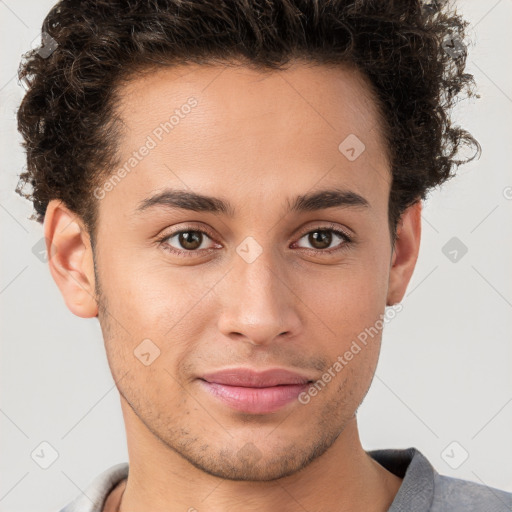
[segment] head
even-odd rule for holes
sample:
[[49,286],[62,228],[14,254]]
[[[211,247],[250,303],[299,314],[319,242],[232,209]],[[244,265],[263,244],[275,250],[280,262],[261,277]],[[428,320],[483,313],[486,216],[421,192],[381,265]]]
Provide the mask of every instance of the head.
[[[316,2],[182,2],[170,0],[139,2],[132,7],[113,1],[60,1],[48,15],[42,27],[59,45],[46,59],[30,51],[19,72],[29,88],[17,115],[27,154],[27,170],[20,179],[33,190],[19,192],[33,201],[37,220],[44,223],[51,272],[70,310],[79,317],[99,317],[111,370],[121,395],[125,419],[138,435],[144,432],[206,473],[237,480],[270,480],[297,472],[325,452],[352,421],[372,381],[379,354],[385,308],[401,301],[415,266],[419,248],[421,203],[430,190],[449,179],[460,162],[456,156],[462,145],[479,146],[466,131],[451,124],[449,112],[461,90],[470,93],[471,76],[464,73],[465,53],[454,56],[443,49],[446,37],[463,38],[465,22],[447,6],[414,2],[334,1],[320,5]],[[226,407],[203,390],[202,375],[230,367],[285,368],[302,373],[313,383],[330,374],[329,384],[271,414],[248,414]],[[361,332],[374,332],[362,342]]]

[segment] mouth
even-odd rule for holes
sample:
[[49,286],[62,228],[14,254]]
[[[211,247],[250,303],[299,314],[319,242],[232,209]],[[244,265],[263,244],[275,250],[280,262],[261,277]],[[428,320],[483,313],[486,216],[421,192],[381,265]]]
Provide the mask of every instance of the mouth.
[[286,369],[277,368],[260,372],[246,368],[233,368],[203,375],[199,380],[203,388],[215,399],[221,403],[239,411],[252,414],[265,414],[276,412],[292,402],[297,401],[297,397],[314,381],[308,377]]

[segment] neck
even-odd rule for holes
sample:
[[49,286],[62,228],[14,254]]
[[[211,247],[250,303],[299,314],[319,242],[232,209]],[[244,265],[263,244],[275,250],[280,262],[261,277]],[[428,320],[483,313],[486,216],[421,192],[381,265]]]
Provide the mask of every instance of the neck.
[[289,476],[271,481],[232,481],[213,476],[195,467],[152,435],[130,409],[123,403],[130,464],[129,475],[118,507],[118,512],[131,512],[139,510],[149,510],[153,512],[204,511],[226,512],[236,510],[266,512],[291,512],[299,509],[311,511],[315,510],[384,512],[388,510],[401,484],[401,479],[388,471],[371,458],[362,448],[358,434],[356,417],[352,419],[330,448],[301,470]]

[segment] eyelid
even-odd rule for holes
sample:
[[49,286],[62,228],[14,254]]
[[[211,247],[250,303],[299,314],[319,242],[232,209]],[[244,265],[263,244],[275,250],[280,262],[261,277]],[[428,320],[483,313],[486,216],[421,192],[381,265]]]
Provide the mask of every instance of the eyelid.
[[332,222],[328,222],[328,223],[324,225],[320,225],[312,228],[311,227],[307,227],[300,231],[300,237],[301,237],[312,232],[326,230],[340,231],[348,240],[353,241],[354,236],[350,230]]
[[209,236],[210,239],[215,240],[215,236],[212,231],[208,228],[204,226],[199,224],[189,223],[183,227],[162,235],[159,238],[160,241],[174,236],[180,233],[184,232],[195,231],[204,233]]

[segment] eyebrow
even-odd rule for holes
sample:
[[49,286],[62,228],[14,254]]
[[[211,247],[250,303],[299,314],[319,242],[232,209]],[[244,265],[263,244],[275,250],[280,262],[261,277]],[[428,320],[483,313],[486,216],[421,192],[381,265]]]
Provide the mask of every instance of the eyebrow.
[[[141,201],[134,212],[138,213],[157,207],[168,209],[181,209],[198,212],[206,212],[216,214],[223,214],[234,218],[236,210],[229,201],[219,198],[182,190],[172,189],[167,189]],[[335,188],[317,191],[295,197],[292,202],[288,199],[288,212],[308,212],[321,210],[329,208],[370,208],[370,204],[364,197],[353,191]]]

